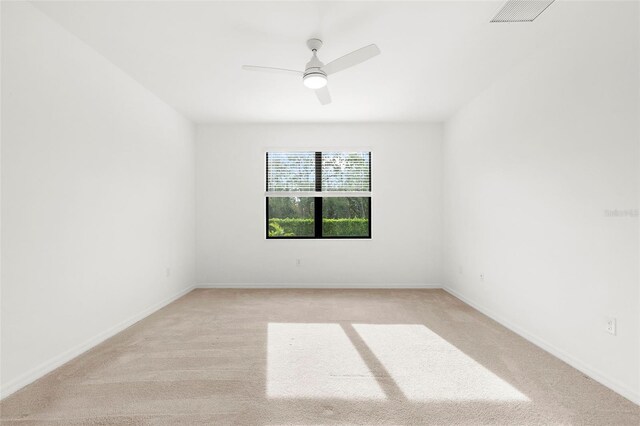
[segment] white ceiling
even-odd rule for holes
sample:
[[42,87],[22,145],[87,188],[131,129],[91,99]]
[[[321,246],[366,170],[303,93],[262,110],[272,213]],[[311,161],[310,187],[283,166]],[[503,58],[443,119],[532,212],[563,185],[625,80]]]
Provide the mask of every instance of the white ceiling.
[[[597,16],[597,5],[578,2],[557,1],[533,23],[509,24],[488,22],[502,6],[503,1],[443,2],[199,2],[172,1],[156,2],[98,2],[94,1],[58,2],[47,1],[34,3],[44,12],[194,122],[244,121],[279,122],[442,121],[526,57],[554,43],[564,35],[587,29]],[[363,64],[330,77],[329,85],[333,99],[333,104],[321,106],[312,92],[293,76],[242,71],[240,65],[247,64],[302,69],[310,56],[304,42],[311,37],[321,38],[326,43],[318,55],[325,63],[367,44],[377,43],[383,54]]]

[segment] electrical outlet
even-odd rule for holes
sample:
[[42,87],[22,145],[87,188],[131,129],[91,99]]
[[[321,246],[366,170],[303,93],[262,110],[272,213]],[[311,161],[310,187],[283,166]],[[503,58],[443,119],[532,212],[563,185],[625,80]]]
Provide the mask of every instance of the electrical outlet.
[[166,270],[166,277],[170,277],[171,275],[171,268],[167,267]]
[[609,334],[616,335],[617,330],[616,329],[617,327],[616,318],[611,317],[607,317],[606,320],[606,324],[605,329]]
[[301,266],[301,259],[296,259],[296,265],[297,267]]
[[463,274],[463,267],[460,265],[458,265],[458,272],[459,274]]
[[483,282],[484,280],[484,275],[482,272],[480,275],[480,278]]

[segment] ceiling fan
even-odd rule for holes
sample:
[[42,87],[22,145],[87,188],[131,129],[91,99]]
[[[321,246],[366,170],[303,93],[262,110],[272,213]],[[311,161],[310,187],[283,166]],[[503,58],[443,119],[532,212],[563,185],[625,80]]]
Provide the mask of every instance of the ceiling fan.
[[322,47],[323,41],[314,38],[307,41],[307,45],[313,54],[311,60],[307,63],[304,71],[291,70],[287,69],[246,65],[242,67],[244,70],[292,74],[302,78],[303,84],[307,87],[314,90],[321,104],[324,105],[331,103],[331,97],[328,90],[327,83],[328,81],[327,76],[359,64],[381,53],[378,47],[374,44],[369,45],[354,51],[326,64],[322,63],[317,56],[317,51]]

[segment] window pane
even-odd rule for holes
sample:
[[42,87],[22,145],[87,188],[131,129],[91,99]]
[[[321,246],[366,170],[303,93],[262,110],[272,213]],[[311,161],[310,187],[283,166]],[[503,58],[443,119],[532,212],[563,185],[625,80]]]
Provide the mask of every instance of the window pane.
[[315,152],[267,152],[267,191],[315,191]]
[[324,197],[322,200],[323,220],[322,225],[323,233],[323,237],[370,237],[369,225],[370,215],[370,197]]
[[370,191],[370,152],[322,152],[322,191]]
[[267,208],[268,229],[268,236],[276,238],[299,237],[313,237],[315,233],[314,228],[314,197],[267,197],[268,209]]

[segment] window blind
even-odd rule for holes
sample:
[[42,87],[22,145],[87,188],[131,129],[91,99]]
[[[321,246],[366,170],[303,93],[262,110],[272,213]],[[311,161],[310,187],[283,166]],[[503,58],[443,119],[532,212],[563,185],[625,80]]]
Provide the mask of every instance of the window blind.
[[371,152],[352,152],[332,151],[330,152],[268,152],[266,156],[267,182],[266,192],[268,196],[276,197],[289,196],[323,196],[327,197],[340,196],[366,196],[371,190]]
[[322,191],[329,191],[366,192],[371,191],[370,170],[370,152],[322,152]]
[[281,191],[294,192],[301,191],[306,192],[311,191],[315,191],[316,186],[315,159],[315,152],[267,152],[267,191]]

